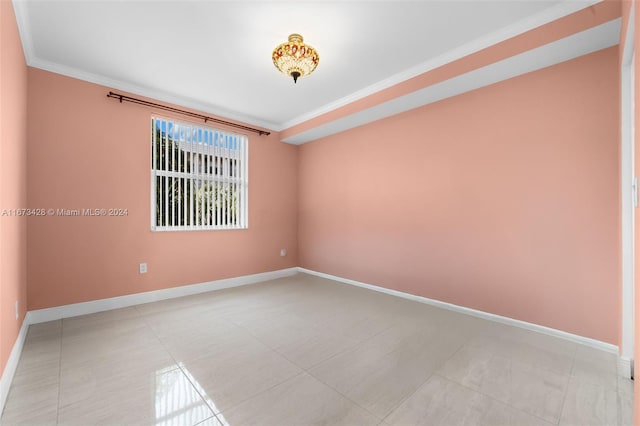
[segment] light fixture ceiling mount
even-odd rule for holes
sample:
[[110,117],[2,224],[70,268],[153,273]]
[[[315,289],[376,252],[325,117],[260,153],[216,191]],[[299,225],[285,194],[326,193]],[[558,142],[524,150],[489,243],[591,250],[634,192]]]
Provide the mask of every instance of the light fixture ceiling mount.
[[303,42],[303,37],[299,34],[294,33],[288,36],[288,41],[277,46],[273,51],[272,56],[273,62],[277,69],[283,73],[294,78],[294,83],[297,83],[297,79],[313,72],[316,68],[319,62],[319,56],[316,50],[311,46]]

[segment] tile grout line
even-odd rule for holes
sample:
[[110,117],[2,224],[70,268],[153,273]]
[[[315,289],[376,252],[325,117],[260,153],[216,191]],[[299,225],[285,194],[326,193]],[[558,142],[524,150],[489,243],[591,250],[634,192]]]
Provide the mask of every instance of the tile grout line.
[[365,411],[367,413],[373,416],[373,417],[381,422],[384,422],[384,419],[373,413],[369,410],[350,398],[350,397],[344,394],[340,391],[324,381],[318,377],[315,376],[308,372],[307,373],[313,378],[326,386],[351,403]]
[[[311,369],[335,357],[351,350],[358,346],[361,342],[354,341],[353,345],[347,348],[340,351],[326,359],[318,362],[308,367],[304,367],[300,365],[293,360],[289,358],[284,354],[279,351],[260,338],[260,336],[254,333],[249,329],[242,325],[231,321],[232,324],[241,328],[261,343],[284,358],[304,371],[308,372]],[[313,325],[314,328],[319,329],[318,325],[314,324]],[[330,334],[334,335],[333,333]],[[378,333],[374,334],[377,335]]]
[[[566,401],[569,391],[569,387],[571,383],[571,380],[573,376],[573,372],[576,360],[578,348],[575,344],[572,359],[571,368],[570,368],[567,382],[567,386],[564,393],[562,402],[560,410],[560,414],[558,420],[556,424],[559,426],[562,420],[562,415],[564,411]],[[617,387],[617,380],[616,385]]]
[[438,367],[434,368],[433,372],[420,384],[408,395],[400,400],[397,404],[392,407],[382,420],[384,421],[396,410],[405,402],[412,397],[435,375],[436,375],[439,370],[465,346],[469,339],[468,338],[467,342],[461,343],[459,347],[446,359],[440,363]]
[[[369,337],[357,343],[351,347],[343,350],[333,355],[326,359],[306,368],[299,365],[275,349],[270,347],[242,325],[232,323],[244,329],[267,347],[293,364],[302,370],[302,372],[278,384],[282,384],[291,379],[305,373],[326,386],[356,406],[360,408],[382,422],[384,422],[384,420],[367,409],[343,393],[310,372],[310,370],[340,355],[356,349],[356,347],[370,340],[391,328],[391,327],[386,328],[375,333]],[[274,386],[254,396],[242,401],[242,403],[271,389],[277,385]],[[315,323],[314,326],[318,326]]]
[[[286,360],[294,365],[302,371],[258,393],[243,400],[226,410],[227,411],[234,409],[243,403],[249,400],[265,393],[276,387],[289,381],[306,373],[308,375],[326,385],[331,389],[335,391],[342,396],[364,410],[370,412],[348,398],[310,373],[308,369],[299,365],[285,355],[281,353],[264,342],[253,333],[245,327],[241,325],[225,319],[228,322],[233,325],[243,329],[245,331],[268,349],[282,357]],[[325,361],[322,361],[309,368],[313,368]],[[343,351],[339,353],[343,353],[353,348],[343,350]],[[379,417],[375,416],[373,417],[377,418]]]
[[[259,396],[268,391],[301,375],[307,371],[295,363],[291,360],[285,356],[281,354],[273,348],[268,345],[244,327],[231,321],[223,316],[222,319],[229,324],[239,328],[243,330],[256,340],[259,344],[263,346],[268,350],[284,358],[285,360],[301,370],[301,371],[283,380],[278,382],[259,392],[253,395],[243,399],[237,403],[225,410],[225,411],[229,411],[235,408],[249,400]],[[224,411],[220,410],[220,414]]]
[[[210,416],[195,424],[196,425],[205,421],[213,417],[217,420],[222,424],[222,422],[218,419],[217,415],[208,403],[206,398],[200,392],[195,384],[191,380],[187,374],[186,375],[181,365],[175,358],[171,352],[149,323],[147,318],[150,314],[145,314],[137,308],[138,304],[133,306],[140,316],[140,318],[151,332],[160,344],[161,346],[173,361],[173,362],[176,367],[189,383],[195,391],[212,414],[212,416]],[[165,315],[167,311],[162,311],[164,312],[160,312],[161,315]],[[158,314],[158,312],[154,312],[156,313],[151,314]]]
[[304,375],[307,371],[302,370],[280,382],[274,384],[270,386],[262,391],[258,392],[258,393],[243,399],[237,403],[224,410],[220,410],[218,414],[224,414],[224,412],[228,412],[233,410],[240,406],[246,402],[259,396],[275,388],[300,376]]
[[[380,417],[350,398],[350,397],[344,394],[339,390],[335,388],[310,372],[308,374],[335,391],[346,399],[364,410],[380,420],[381,420],[381,423],[385,423],[385,419],[389,417],[394,410],[422,387],[435,373],[431,373],[424,382],[419,385],[410,395],[402,399],[384,416]],[[358,345],[363,344],[392,328],[394,326],[390,326],[376,333],[358,344]],[[321,364],[330,360],[343,353],[357,349],[354,347],[340,353],[326,359],[326,360],[316,364],[313,368]],[[464,344],[463,344],[453,353],[457,353]]]
[[[155,331],[148,321],[148,314],[144,314],[136,308],[136,311],[140,313],[142,319],[147,327],[148,327],[159,342],[162,347],[167,353],[174,363],[196,392],[212,414],[212,416],[208,417],[197,424],[204,422],[212,417],[214,417],[222,426],[228,423],[221,421],[218,415],[222,414],[222,410],[215,411],[208,403],[209,398],[208,395],[202,395],[195,383],[191,380],[190,375],[185,373],[182,363],[176,360],[176,359],[165,343]],[[168,311],[153,312],[152,315],[165,315]],[[236,404],[233,408],[238,405],[253,397],[249,397]],[[170,310],[171,311],[181,310],[186,308],[182,307]],[[237,326],[222,317],[220,318],[232,325]],[[280,383],[284,383],[288,379]],[[273,386],[277,386],[279,383]],[[298,376],[296,375],[291,377]]]
[[[132,305],[138,313],[139,317],[150,330],[162,347],[173,361],[176,366],[186,378],[209,409],[213,413],[212,417],[215,417],[221,424],[225,424],[219,420],[218,415],[222,413],[222,409],[216,413],[208,403],[208,395],[202,395],[195,384],[191,380],[184,370],[181,362],[177,361],[163,340],[155,331],[148,321],[148,317],[152,315],[164,315],[170,312],[174,312],[182,310],[188,310],[194,306],[180,307],[173,309],[168,309],[147,313],[140,311],[137,307],[141,305]],[[232,409],[252,398],[257,396],[268,390],[285,382],[303,373],[305,370],[300,367],[302,371],[282,381],[271,386],[263,391],[242,400],[228,409]],[[245,329],[243,327],[234,323],[223,315],[218,318],[232,326]],[[279,353],[256,338],[256,341],[272,352]],[[294,362],[287,360],[298,367]],[[250,332],[249,334],[255,338]],[[201,304],[206,306],[206,303]]]
[[415,395],[426,383],[430,381],[433,376],[437,374],[435,369],[427,378],[424,382],[423,382],[413,391],[408,395],[400,400],[397,404],[392,407],[389,411],[382,419],[383,423],[387,419],[404,403],[409,399]]
[[535,418],[543,422],[548,425],[554,425],[554,423],[547,420],[537,415],[513,406],[510,402],[506,402],[484,392],[480,389],[475,389],[471,387],[457,381],[451,378],[445,376],[439,373],[434,374],[444,379],[452,382],[466,389],[477,393],[493,401],[519,412]]
[[[465,384],[455,379],[446,376],[436,371],[434,374],[453,382],[467,389],[478,393],[494,401],[504,405],[519,412],[532,416],[550,425],[555,425],[557,426],[561,418],[563,406],[561,407],[560,414],[557,422],[551,422],[543,418],[538,415],[521,409],[515,406],[509,401],[504,401],[486,393],[480,388],[476,389]],[[572,364],[568,374],[557,373],[560,375],[566,377],[570,380],[573,367],[573,364],[578,345],[577,343],[573,343],[573,355],[571,356]],[[568,391],[568,380],[567,382],[567,388],[563,394],[563,405]],[[544,371],[552,372],[553,371],[538,366],[537,368]],[[521,343],[517,341],[511,341],[514,343]],[[511,357],[509,357],[510,364],[512,361]],[[511,366],[508,371],[512,371]],[[488,352],[493,354],[492,350]]]
[[514,406],[509,403],[496,398],[495,397],[484,392],[480,389],[476,389],[469,386],[454,379],[447,377],[437,372],[432,375],[438,376],[446,380],[454,383],[468,390],[472,391],[492,400],[493,401],[503,405],[521,413],[528,415],[542,421],[546,424],[551,425],[555,424],[537,415],[523,410]]
[[[401,399],[397,404],[393,406],[385,416],[380,417],[350,398],[339,390],[335,388],[318,377],[312,374],[309,370],[318,366],[347,352],[356,350],[357,346],[364,344],[390,329],[395,325],[391,325],[362,340],[352,347],[344,350],[306,369],[302,368],[312,377],[324,384],[355,405],[359,407],[381,421],[381,423],[385,423],[385,419],[389,417],[399,406],[412,396],[437,372],[438,368],[437,368],[420,384],[407,396]],[[466,342],[461,344],[449,357],[440,364],[440,367],[446,363],[450,359],[466,344]]]

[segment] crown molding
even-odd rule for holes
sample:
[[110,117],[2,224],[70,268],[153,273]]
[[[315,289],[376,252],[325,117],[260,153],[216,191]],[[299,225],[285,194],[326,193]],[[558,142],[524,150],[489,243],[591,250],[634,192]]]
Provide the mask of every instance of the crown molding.
[[109,78],[99,74],[92,73],[39,58],[34,51],[30,25],[27,16],[26,6],[27,0],[12,0],[13,4],[26,63],[30,67],[36,68],[119,90],[192,109],[228,119],[275,131],[281,130],[281,125],[249,116],[233,111],[217,107],[211,104],[204,103],[168,92]]
[[589,0],[585,1],[567,1],[522,20],[470,42],[430,60],[424,62],[335,101],[283,123],[280,130],[284,130],[330,112],[336,109],[422,74],[511,38],[584,9],[601,2],[603,0]]
[[608,22],[497,62],[451,78],[441,82],[390,100],[369,108],[364,109],[283,139],[283,142],[298,145],[344,131],[448,98],[563,62],[616,45],[619,41],[621,19],[618,18]]
[[27,21],[26,0],[12,0],[15,15],[19,34],[21,41],[26,64],[30,65],[35,56],[34,51],[29,22]]
[[226,119],[270,130],[274,130],[279,127],[277,124],[258,119],[228,110],[218,108],[210,104],[202,103],[189,98],[177,95],[166,91],[158,90],[109,78],[104,76],[84,71],[52,62],[34,58],[28,65],[32,67],[70,77],[110,88],[119,90],[160,101],[192,109]]
[[39,58],[34,50],[30,25],[27,18],[26,4],[28,0],[12,0],[27,65],[33,67],[112,88],[174,104],[278,132],[327,113],[419,75],[523,33],[599,3],[604,0],[592,0],[578,1],[566,0],[559,4],[527,18],[500,29],[430,60],[408,69],[312,111],[300,115],[283,123],[276,123],[245,115],[239,112],[224,109],[211,104],[199,102],[176,94],[106,77],[101,75],[66,66]]

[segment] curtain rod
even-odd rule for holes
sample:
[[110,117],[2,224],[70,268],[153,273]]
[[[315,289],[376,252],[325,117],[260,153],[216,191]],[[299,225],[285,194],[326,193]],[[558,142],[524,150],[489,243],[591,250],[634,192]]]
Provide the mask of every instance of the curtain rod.
[[270,132],[242,125],[215,118],[176,108],[131,97],[109,91],[106,97],[118,99],[121,103],[124,101],[160,109],[163,110],[181,114],[196,118],[203,119],[206,124],[209,121],[257,133],[260,135],[270,135]]

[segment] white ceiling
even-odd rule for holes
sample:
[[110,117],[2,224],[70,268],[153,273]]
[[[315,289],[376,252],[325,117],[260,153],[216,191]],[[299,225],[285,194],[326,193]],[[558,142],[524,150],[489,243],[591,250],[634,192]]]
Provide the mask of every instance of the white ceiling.
[[[593,4],[597,0],[410,1],[275,2],[217,1],[109,1],[13,0],[26,56],[29,65],[186,106],[275,130],[280,130],[469,53]],[[271,50],[293,32],[299,32],[320,54],[320,65],[311,76],[300,79],[297,84],[276,70],[271,60]]]

